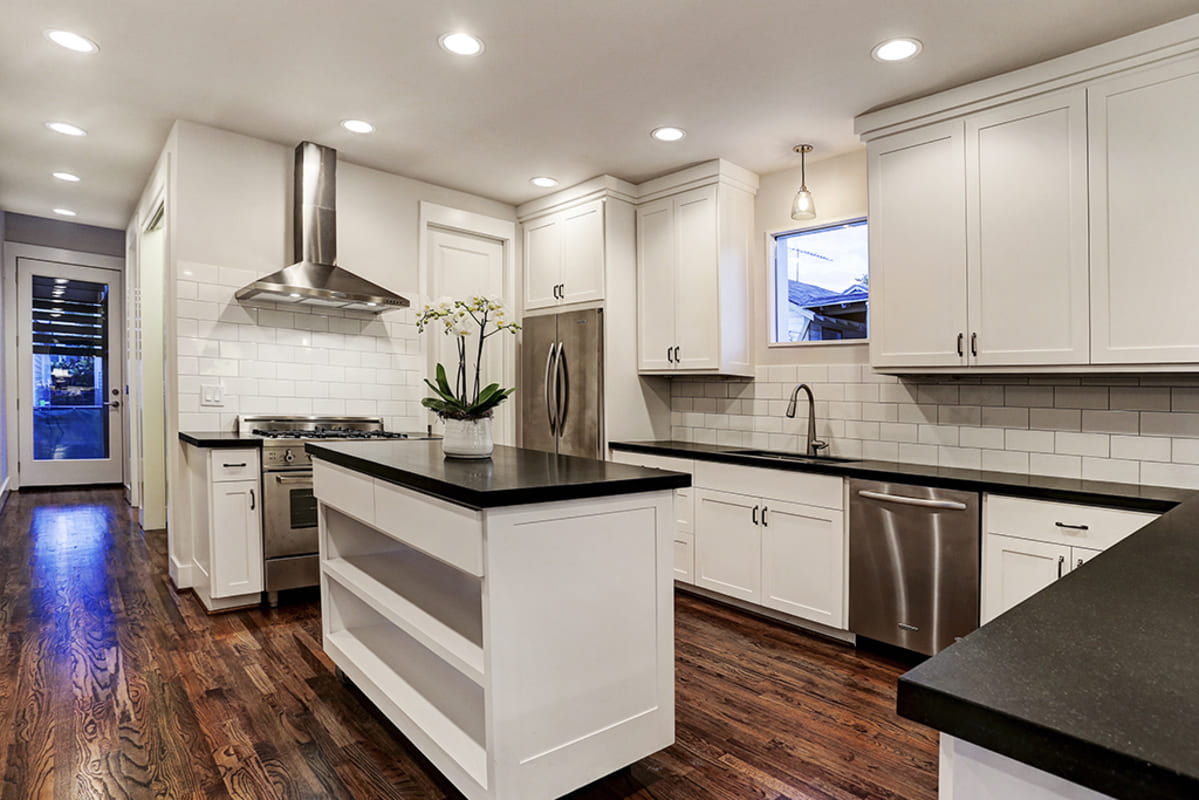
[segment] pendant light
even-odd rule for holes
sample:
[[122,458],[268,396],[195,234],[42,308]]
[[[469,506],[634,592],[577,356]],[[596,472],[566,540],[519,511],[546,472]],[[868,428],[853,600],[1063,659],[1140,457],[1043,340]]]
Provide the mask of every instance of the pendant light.
[[809,144],[801,144],[794,147],[793,151],[801,155],[801,186],[794,199],[791,214],[791,218],[795,220],[809,220],[816,218],[816,211],[812,195],[806,186],[806,154],[813,150],[813,146]]

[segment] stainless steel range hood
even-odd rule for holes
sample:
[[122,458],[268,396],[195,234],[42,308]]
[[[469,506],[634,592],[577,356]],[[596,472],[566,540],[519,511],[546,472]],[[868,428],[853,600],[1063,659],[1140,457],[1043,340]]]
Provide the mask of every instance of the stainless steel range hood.
[[265,276],[239,290],[235,295],[238,300],[267,300],[283,303],[313,305],[378,313],[411,305],[407,299],[337,266],[336,217],[336,150],[309,142],[300,142],[295,151],[293,222],[293,247],[297,263]]

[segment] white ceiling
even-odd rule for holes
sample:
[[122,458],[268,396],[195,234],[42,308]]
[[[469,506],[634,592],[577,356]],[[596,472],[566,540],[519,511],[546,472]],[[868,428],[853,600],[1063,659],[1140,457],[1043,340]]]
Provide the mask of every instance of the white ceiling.
[[[815,143],[814,161],[858,147],[851,118],[865,110],[997,74],[1197,12],[1196,0],[607,0],[460,0],[454,3],[405,0],[223,0],[98,3],[93,0],[6,3],[0,46],[0,208],[42,217],[59,205],[76,209],[77,221],[123,229],[174,118],[183,118],[289,145],[307,138],[337,148],[346,160],[517,204],[547,192],[528,183],[536,175],[553,175],[565,186],[605,172],[636,182],[718,155],[762,174],[796,165],[791,146],[801,140]],[[880,64],[868,55],[873,44],[899,34],[923,39],[925,51],[910,63]],[[486,52],[477,58],[454,57],[437,47],[439,34],[466,29],[485,40]],[[42,36],[49,27],[73,30],[95,39],[103,49],[93,57],[65,51]],[[650,139],[649,130],[668,123],[688,130],[685,141],[670,146]],[[66,138],[43,128],[46,120],[67,120],[90,131],[84,139]],[[378,127],[372,135],[354,136],[337,125],[344,118],[364,118]],[[75,171],[84,181],[68,186],[49,177],[53,170]]]

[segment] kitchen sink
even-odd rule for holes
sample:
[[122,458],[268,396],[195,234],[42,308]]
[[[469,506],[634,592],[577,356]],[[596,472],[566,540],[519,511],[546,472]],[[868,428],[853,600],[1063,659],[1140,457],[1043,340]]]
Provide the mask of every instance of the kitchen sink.
[[861,460],[850,458],[822,455],[815,456],[783,451],[755,450],[746,450],[730,451],[734,454],[760,458],[766,458],[790,461],[814,463],[854,463]]

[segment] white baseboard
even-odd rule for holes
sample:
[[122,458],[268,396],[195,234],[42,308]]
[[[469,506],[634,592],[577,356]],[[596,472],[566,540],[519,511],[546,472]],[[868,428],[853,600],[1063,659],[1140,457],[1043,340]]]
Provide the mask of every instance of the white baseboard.
[[675,585],[677,589],[760,616],[852,645],[856,645],[856,636],[851,632],[830,627],[823,624],[801,619],[788,614],[734,598],[697,586],[676,581]]
[[194,565],[191,563],[181,564],[173,554],[169,561],[169,575],[176,589],[183,589],[194,587],[193,570]]

